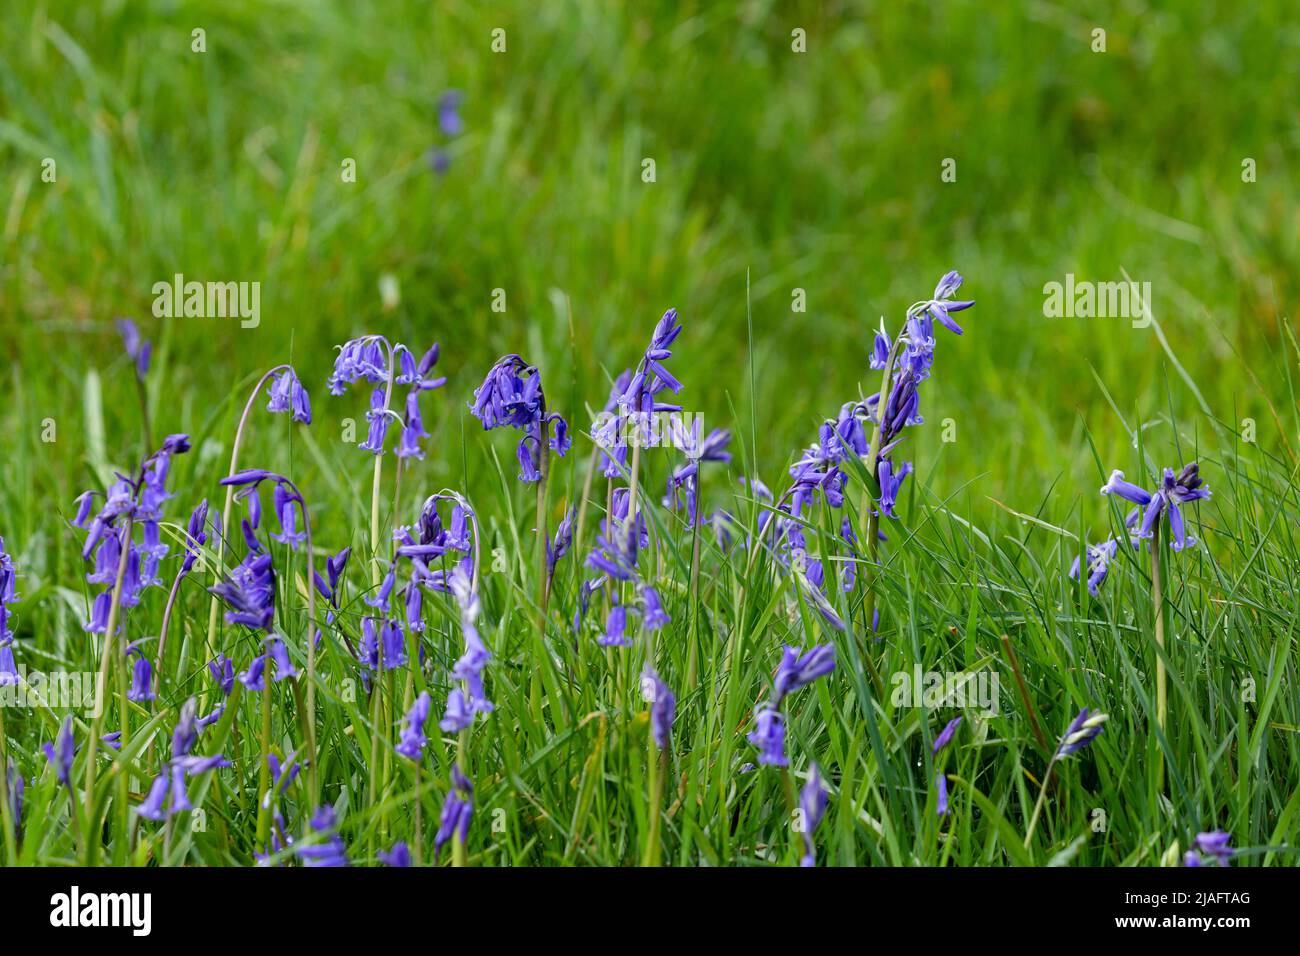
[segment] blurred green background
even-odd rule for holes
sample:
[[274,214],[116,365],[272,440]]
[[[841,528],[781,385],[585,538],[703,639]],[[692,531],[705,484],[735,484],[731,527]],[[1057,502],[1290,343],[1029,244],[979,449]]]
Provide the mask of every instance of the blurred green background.
[[[108,458],[123,465],[138,449],[134,383],[111,320],[133,316],[157,349],[149,388],[158,430],[228,437],[252,375],[291,355],[315,399],[314,468],[363,482],[369,459],[338,441],[342,417],[361,418],[365,397],[329,398],[324,387],[338,341],[368,330],[423,348],[440,340],[448,389],[424,403],[434,445],[418,480],[429,487],[487,480],[490,459],[462,408],[496,356],[515,350],[542,367],[551,400],[579,428],[605,400],[607,378],[635,360],[662,310],[675,304],[686,324],[673,361],[687,407],[748,437],[756,414],[758,474],[773,485],[821,419],[878,382],[865,361],[880,316],[891,325],[951,267],[967,276],[963,339],[942,333],[935,374],[921,396],[928,421],[955,420],[958,441],[943,445],[936,426],[916,434],[921,479],[976,520],[997,514],[987,495],[1032,512],[1049,492],[1072,504],[1099,484],[1084,425],[1110,463],[1132,462],[1128,437],[1098,381],[1160,460],[1175,464],[1173,415],[1184,439],[1213,431],[1205,410],[1234,429],[1245,416],[1257,418],[1259,445],[1277,454],[1296,424],[1283,363],[1300,236],[1294,193],[1300,132],[1300,16],[1293,2],[780,3],[49,2],[7,0],[0,10],[0,334],[9,362],[1,470],[7,526],[27,530],[91,483],[86,372],[100,374]],[[1205,405],[1171,365],[1154,328],[1134,329],[1126,319],[1045,319],[1043,284],[1062,280],[1118,281],[1122,271],[1151,284],[1157,321]],[[261,282],[261,326],[244,330],[232,319],[152,318],[152,284],[178,273],[190,279]],[[438,97],[463,90],[464,134],[448,138],[437,129]],[[258,424],[244,460],[261,463],[286,434],[283,425]],[[385,309],[378,287],[384,274],[400,282],[400,304]],[[217,474],[227,453],[214,444],[193,463]],[[747,280],[752,308],[754,384],[750,392]],[[432,172],[429,149],[448,150],[446,175]],[[41,442],[43,420],[56,420],[58,441]],[[44,158],[57,161],[57,182],[41,181]],[[940,181],[944,158],[956,160],[956,182]],[[206,53],[191,51],[193,29],[206,30]],[[792,312],[793,289],[806,290],[807,311]],[[496,288],[506,290],[507,311],[489,310]],[[342,182],[344,159],[356,160],[357,182]],[[642,182],[642,159],[655,160],[656,182]],[[493,29],[505,30],[506,52],[491,51]],[[792,51],[793,30],[806,31],[806,53]],[[1255,160],[1257,182],[1243,182],[1244,159]],[[1093,52],[1095,28],[1106,30],[1106,52]]]

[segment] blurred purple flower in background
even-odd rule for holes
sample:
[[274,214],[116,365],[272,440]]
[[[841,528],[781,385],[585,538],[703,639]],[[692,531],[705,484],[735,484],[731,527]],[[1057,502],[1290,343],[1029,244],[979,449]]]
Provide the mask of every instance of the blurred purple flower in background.
[[811,867],[815,865],[816,857],[813,835],[821,821],[829,800],[829,792],[821,777],[818,766],[814,761],[811,765],[805,786],[801,789],[799,802],[802,815],[802,835],[805,851],[800,862],[800,867]]

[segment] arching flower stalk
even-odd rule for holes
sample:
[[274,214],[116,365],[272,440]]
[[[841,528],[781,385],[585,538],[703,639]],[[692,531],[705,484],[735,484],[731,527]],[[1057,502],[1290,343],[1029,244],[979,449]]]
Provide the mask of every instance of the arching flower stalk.
[[1179,552],[1197,543],[1195,537],[1187,534],[1180,506],[1210,497],[1210,491],[1199,475],[1198,463],[1186,464],[1177,475],[1172,468],[1164,468],[1160,485],[1152,493],[1125,480],[1124,473],[1115,469],[1100,490],[1103,496],[1116,495],[1134,504],[1125,521],[1127,533],[1137,535],[1133,543],[1137,545],[1139,539],[1149,539],[1152,559],[1151,579],[1154,628],[1157,650],[1156,671],[1157,723],[1163,733],[1166,724],[1167,704],[1165,653],[1165,634],[1161,538],[1164,515],[1168,516],[1172,551]]
[[[288,412],[294,422],[310,425],[312,418],[309,396],[292,365],[280,364],[270,369],[263,374],[250,393],[242,411],[233,440],[230,462],[227,477],[236,475],[239,471],[239,456],[245,431],[254,405],[269,379],[275,378],[268,392],[269,400],[266,410],[273,413]],[[213,569],[213,582],[219,584],[223,572],[226,547],[226,537],[230,528],[236,487],[228,484],[220,524],[217,529],[216,557]],[[210,661],[218,654],[215,644],[220,602],[215,593],[210,602],[207,634],[205,642],[205,658]]]

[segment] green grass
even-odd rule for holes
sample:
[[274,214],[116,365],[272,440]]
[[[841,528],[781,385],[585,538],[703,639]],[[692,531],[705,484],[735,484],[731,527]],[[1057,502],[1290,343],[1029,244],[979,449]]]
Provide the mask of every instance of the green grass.
[[[1200,830],[1229,829],[1245,863],[1295,864],[1300,706],[1295,659],[1300,494],[1292,302],[1300,236],[1290,204],[1300,130],[1293,109],[1300,27],[1288,4],[791,4],[42,3],[20,0],[0,10],[0,332],[9,357],[0,467],[0,532],[20,571],[16,656],[31,669],[93,670],[99,657],[81,629],[89,604],[71,500],[140,459],[140,409],[111,318],[130,314],[156,345],[147,398],[155,432],[189,432],[196,447],[173,466],[174,525],[204,496],[217,503],[241,403],[266,367],[292,360],[312,392],[316,422],[307,430],[255,411],[241,461],[284,471],[304,488],[322,553],[353,546],[346,619],[355,626],[368,580],[371,458],[342,440],[345,419],[363,420],[364,394],[326,395],[333,344],[372,331],[420,348],[440,340],[447,387],[424,398],[429,456],[404,477],[397,514],[387,455],[382,525],[410,523],[423,496],[448,486],[466,492],[506,570],[484,574],[482,630],[495,655],[487,680],[498,710],[471,732],[469,759],[477,797],[468,858],[474,864],[636,864],[647,836],[646,719],[636,686],[640,649],[610,656],[567,626],[606,490],[597,476],[582,538],[558,571],[544,648],[537,643],[532,489],[514,481],[513,439],[481,431],[464,404],[495,357],[515,350],[542,368],[550,401],[580,432],[670,304],[686,323],[672,360],[687,408],[734,432],[735,463],[705,469],[705,507],[729,507],[751,529],[761,514],[733,479],[755,474],[781,493],[787,467],[841,404],[880,387],[865,363],[881,315],[892,328],[947,268],[961,269],[976,305],[960,339],[944,334],[909,452],[916,465],[883,549],[878,641],[861,632],[862,589],[836,598],[852,632],[829,632],[762,552],[750,567],[703,536],[699,630],[690,631],[690,530],[657,503],[676,452],[646,452],[641,482],[656,538],[646,560],[674,621],[658,638],[659,670],[679,696],[661,832],[664,862],[746,865],[797,860],[781,777],[769,767],[749,774],[751,718],[785,644],[837,643],[837,672],[790,699],[788,748],[797,781],[816,759],[834,792],[816,840],[823,863],[1153,865]],[[415,802],[431,841],[457,741],[433,735],[419,790],[402,760],[387,756],[377,800],[370,801],[372,715],[333,639],[320,656],[320,781],[356,862],[412,832]],[[1199,547],[1167,558],[1169,733],[1155,733],[1149,557],[1123,551],[1097,600],[1064,574],[1075,554],[1116,530],[1123,515],[1095,492],[1113,467],[1138,480],[1197,458],[1215,497],[1190,509]],[[135,750],[101,766],[106,861],[161,860],[166,835],[151,823],[120,832],[116,766],[129,766],[132,805],[153,776],[181,702],[208,687],[200,667],[209,601],[197,574],[181,588],[163,698],[133,715]],[[177,817],[169,862],[250,864],[255,847],[261,703],[250,693],[199,744],[234,760],[202,793],[206,830]],[[29,781],[19,859],[49,865],[86,857],[41,751],[63,714],[6,707],[7,746]],[[917,665],[924,671],[996,671],[1003,691],[996,718],[969,711],[944,767],[952,777],[952,814],[936,818],[929,742],[957,711],[893,706],[887,682]],[[1158,331],[1117,319],[1045,319],[1042,287],[1067,275],[1103,283],[1126,273],[1152,285]],[[153,319],[151,286],[179,272],[198,280],[261,281],[261,326],[220,319]],[[1031,720],[1052,743],[1083,705],[1111,715],[1095,745],[1059,767],[1032,841],[1022,844],[1046,763]],[[440,714],[461,640],[455,609],[431,594],[421,673]],[[581,495],[592,443],[580,434],[550,481],[550,524]],[[276,549],[283,632],[303,636],[302,559]],[[281,754],[302,747],[293,693],[276,685],[272,737]],[[450,141],[436,131],[436,99],[451,87],[465,91],[465,134]],[[126,620],[130,640],[156,634],[166,594],[154,589]],[[258,646],[251,633],[223,625],[219,645],[243,668]],[[282,806],[290,830],[302,835],[311,807],[297,783]],[[401,303],[385,309],[377,289],[383,274],[400,280]],[[436,143],[450,149],[449,173],[433,175],[424,155]],[[1029,704],[1019,695],[1002,636],[1018,656]],[[790,52],[793,28],[807,30],[808,53]],[[193,28],[207,30],[207,53],[190,52]],[[957,182],[940,182],[943,158],[957,159]],[[1107,52],[1090,50],[1092,28],[1107,29]],[[507,53],[488,48],[496,27],[507,30]],[[357,160],[357,183],[339,179],[347,157]],[[656,182],[641,182],[643,158],[656,160]],[[57,182],[41,181],[44,158],[57,161]],[[845,504],[860,529],[858,485]],[[688,684],[693,639],[700,673]]]

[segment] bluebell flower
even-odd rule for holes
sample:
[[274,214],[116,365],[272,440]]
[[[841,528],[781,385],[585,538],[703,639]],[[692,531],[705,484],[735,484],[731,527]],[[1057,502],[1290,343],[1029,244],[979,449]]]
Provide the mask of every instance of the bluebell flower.
[[42,749],[47,759],[54,770],[59,783],[71,787],[71,771],[76,751],[73,729],[73,718],[69,714],[64,720],[54,742],[42,744]]
[[334,369],[328,383],[330,394],[336,396],[344,394],[348,385],[364,380],[374,383],[386,382],[388,377],[388,363],[385,353],[385,341],[379,336],[365,336],[349,341],[339,348],[339,354],[336,358]]
[[141,654],[134,662],[131,685],[127,695],[129,700],[139,703],[147,702],[156,699],[152,684],[152,669],[148,659]]
[[385,670],[392,670],[404,666],[407,662],[407,654],[403,630],[398,620],[390,618],[382,621],[380,628],[380,637],[382,653],[382,665]]
[[[1112,538],[1100,544],[1087,546],[1088,570],[1087,584],[1090,594],[1096,596],[1101,585],[1108,576],[1109,568],[1118,551],[1119,539]],[[1077,555],[1073,560],[1069,573],[1070,579],[1077,579],[1080,573],[1081,559]]]
[[667,750],[670,742],[672,724],[675,716],[676,699],[672,691],[662,680],[655,670],[647,665],[642,674],[641,681],[644,692],[650,703],[650,723],[652,735],[656,745],[661,750]]
[[475,714],[470,710],[466,696],[460,687],[455,687],[450,691],[445,711],[439,723],[440,728],[446,733],[457,733],[472,726]]
[[758,748],[758,762],[762,765],[784,767],[788,765],[784,747],[785,737],[785,724],[782,712],[773,707],[765,705],[757,710],[755,716],[755,729],[747,735],[747,740]]
[[273,681],[277,682],[297,676],[297,672],[289,658],[287,648],[284,642],[278,638],[273,637],[268,640],[268,652],[275,666]]
[[204,498],[191,514],[187,527],[186,551],[179,574],[182,578],[190,572],[200,555],[199,547],[205,544],[208,540],[206,530],[208,511],[208,501]]
[[412,458],[423,460],[424,452],[420,446],[420,441],[430,436],[424,428],[419,405],[419,390],[412,389],[407,395],[405,416],[403,420],[403,426],[395,453],[398,458]]
[[944,773],[940,772],[936,775],[935,785],[937,790],[936,805],[936,815],[940,817],[946,816],[949,811],[949,796],[947,784],[947,778]]
[[234,681],[234,675],[233,662],[224,655],[219,653],[208,665],[208,669],[222,696],[228,697],[233,689]]
[[898,492],[903,481],[912,470],[912,462],[906,462],[896,470],[890,459],[886,458],[879,462],[878,473],[880,489],[879,505],[881,513],[891,518],[897,518],[894,510]]
[[161,773],[154,779],[143,803],[135,808],[135,812],[142,817],[159,823],[168,817],[166,801],[170,788],[171,781],[168,773]]
[[672,620],[664,609],[658,593],[656,589],[647,584],[641,584],[640,591],[643,604],[642,621],[644,627],[650,631],[657,631]]
[[266,689],[265,676],[266,655],[264,654],[252,659],[247,669],[239,673],[237,679],[249,690],[255,692],[261,692]]
[[436,864],[442,846],[455,835],[463,845],[466,841],[473,810],[473,786],[457,765],[453,763],[451,772],[452,778],[452,786],[445,799],[441,812],[439,829],[435,837],[434,852],[434,860]]
[[1141,538],[1153,538],[1155,526],[1163,514],[1168,514],[1170,528],[1173,535],[1172,549],[1179,552],[1189,545],[1195,545],[1195,537],[1187,535],[1180,506],[1210,497],[1210,492],[1199,475],[1198,465],[1193,461],[1176,474],[1170,467],[1164,469],[1159,487],[1153,492],[1149,492],[1125,479],[1123,472],[1115,470],[1100,490],[1103,495],[1114,494],[1133,503],[1136,507],[1129,512],[1125,522],[1129,530],[1137,525],[1141,511],[1141,522],[1136,535]]
[[676,437],[676,442],[686,454],[687,462],[673,470],[670,474],[664,503],[675,508],[681,497],[685,498],[689,522],[693,525],[699,521],[698,506],[700,465],[705,462],[725,463],[731,461],[731,454],[725,449],[731,438],[730,430],[713,429],[708,436],[701,438],[701,422],[697,417],[690,432]]
[[136,326],[130,319],[121,318],[116,321],[117,328],[123,340],[125,349],[135,368],[137,379],[143,383],[147,375],[150,364],[152,346],[150,342],[142,338]]
[[268,392],[270,399],[266,409],[272,413],[289,412],[292,421],[310,425],[312,419],[309,395],[292,367],[286,369],[273,379]]
[[296,513],[302,502],[300,497],[288,486],[282,483],[276,483],[274,490],[274,502],[276,513],[282,533],[270,535],[273,539],[287,545],[294,550],[307,539],[305,533],[297,530]]
[[[121,606],[130,607],[138,604],[142,588],[157,581],[157,560],[165,551],[156,534],[163,504],[172,496],[166,489],[171,456],[189,451],[190,445],[187,435],[174,434],[168,436],[157,450],[143,461],[138,470],[130,476],[119,475],[106,494],[103,507],[91,518],[91,503],[98,495],[90,491],[80,497],[76,524],[88,530],[82,549],[83,561],[96,555],[96,567],[91,578],[97,582],[111,574],[114,581],[116,566],[111,572],[107,570],[109,558],[120,558],[122,546],[128,548],[128,562],[121,595]],[[143,525],[150,561],[141,577],[141,551],[119,531],[119,522],[124,518],[130,518]],[[96,598],[91,618],[84,627],[92,633],[103,633],[106,629],[110,599],[107,591]],[[119,539],[110,546],[103,543],[109,538]]]
[[597,643],[602,646],[617,646],[624,647],[631,646],[631,640],[626,636],[627,618],[627,608],[622,605],[614,605],[609,610],[604,631],[597,639]]
[[422,591],[416,579],[413,576],[404,589],[406,622],[408,631],[414,634],[422,633],[425,629],[425,624],[422,615]]
[[350,547],[346,547],[338,553],[326,558],[326,565],[327,579],[322,577],[318,571],[315,576],[315,583],[318,591],[334,608],[339,608],[338,588],[341,578],[350,557]]
[[469,406],[472,414],[481,421],[485,431],[507,426],[523,431],[524,435],[517,448],[517,456],[521,469],[520,479],[527,482],[540,480],[541,433],[544,427],[550,427],[548,445],[563,457],[570,445],[567,433],[567,424],[559,414],[548,413],[539,371],[514,353],[501,358],[489,371],[482,384],[474,391],[474,399]]
[[389,568],[378,590],[363,599],[366,604],[377,609],[382,613],[386,614],[390,611],[391,595],[396,583],[396,565],[392,564]]
[[1055,756],[1055,760],[1070,755],[1090,745],[1103,728],[1109,716],[1098,712],[1091,712],[1086,706],[1079,713],[1069,726],[1060,741]]
[[437,105],[438,121],[439,127],[443,134],[449,137],[454,137],[460,135],[464,128],[459,112],[464,96],[460,90],[450,89],[440,95]]
[[405,726],[402,732],[400,741],[395,748],[399,754],[414,762],[419,762],[427,739],[425,735],[424,728],[430,714],[432,701],[427,692],[421,692],[405,716]]
[[465,651],[453,667],[452,675],[464,684],[464,704],[471,714],[493,712],[494,706],[485,693],[482,676],[491,654],[479,635],[477,623],[480,612],[479,596],[474,589],[470,564],[467,559],[452,570],[449,581],[449,586],[460,612]]
[[835,667],[835,657],[834,644],[817,645],[805,652],[788,645],[784,647],[782,659],[778,667],[774,681],[774,705],[779,705],[780,701],[790,693],[803,687],[815,680],[832,672]]
[[270,554],[255,555],[250,553],[242,562],[233,569],[226,580],[209,589],[230,607],[225,616],[228,623],[241,624],[256,630],[268,630],[274,618],[275,602],[275,575]]
[[407,843],[398,840],[389,851],[379,851],[376,855],[379,861],[387,866],[397,868],[408,868],[412,866],[412,859]]
[[172,758],[178,758],[188,756],[197,742],[199,729],[196,714],[197,705],[194,698],[190,698],[182,706],[172,737]]
[[366,440],[358,446],[363,449],[369,451],[378,456],[383,454],[383,447],[389,421],[389,413],[386,405],[385,388],[377,387],[371,392],[370,407],[366,414],[368,430]]
[[813,834],[821,822],[829,800],[829,791],[822,779],[817,765],[814,761],[810,768],[807,780],[800,793],[800,808],[802,815],[802,835],[805,851],[800,862],[801,867],[811,867],[815,865],[816,857]]
[[625,369],[614,379],[608,398],[592,431],[592,438],[601,451],[602,473],[605,477],[616,478],[626,474],[628,469],[627,444],[620,431],[624,420],[618,412],[619,402],[632,379],[632,369]]
[[16,568],[5,548],[4,540],[0,536],[0,648],[8,648],[12,642],[14,635],[13,631],[11,605],[18,602],[16,591]]
[[348,865],[345,845],[337,832],[337,821],[333,808],[327,805],[321,805],[313,814],[309,822],[312,833],[324,839],[311,844],[300,843],[295,845],[295,851],[307,867],[344,867]]
[[82,626],[89,634],[100,634],[106,632],[111,605],[111,591],[105,591],[98,594],[92,603],[90,620]]
[[0,650],[0,687],[13,685],[17,685],[21,680],[11,645],[1,645]]
[[667,404],[657,401],[656,396],[666,390],[676,393],[681,390],[682,384],[668,372],[663,363],[673,354],[669,349],[682,330],[676,309],[671,307],[663,315],[653,331],[650,343],[618,402],[621,414],[636,413],[646,416],[658,411],[680,411],[680,406]]
[[283,795],[301,771],[301,764],[294,760],[296,751],[281,762],[274,753],[267,753],[266,758],[271,780],[269,789],[263,800],[263,806],[269,806],[272,798]]
[[933,755],[937,756],[941,750],[950,744],[962,720],[960,716],[950,720],[933,743]]
[[961,335],[964,331],[951,317],[951,313],[967,309],[974,305],[974,301],[956,301],[951,298],[963,283],[963,277],[955,271],[950,271],[941,278],[936,286],[932,299],[919,304],[909,311],[924,315],[937,321],[955,334]]
[[1188,851],[1184,857],[1184,866],[1198,867],[1207,865],[1207,859],[1220,867],[1228,866],[1235,851],[1229,844],[1231,837],[1229,833],[1221,831],[1201,832],[1195,838],[1196,849]]
[[556,530],[554,537],[546,542],[546,559],[548,576],[553,577],[557,563],[569,550],[572,545],[574,509],[570,507],[566,511]]

